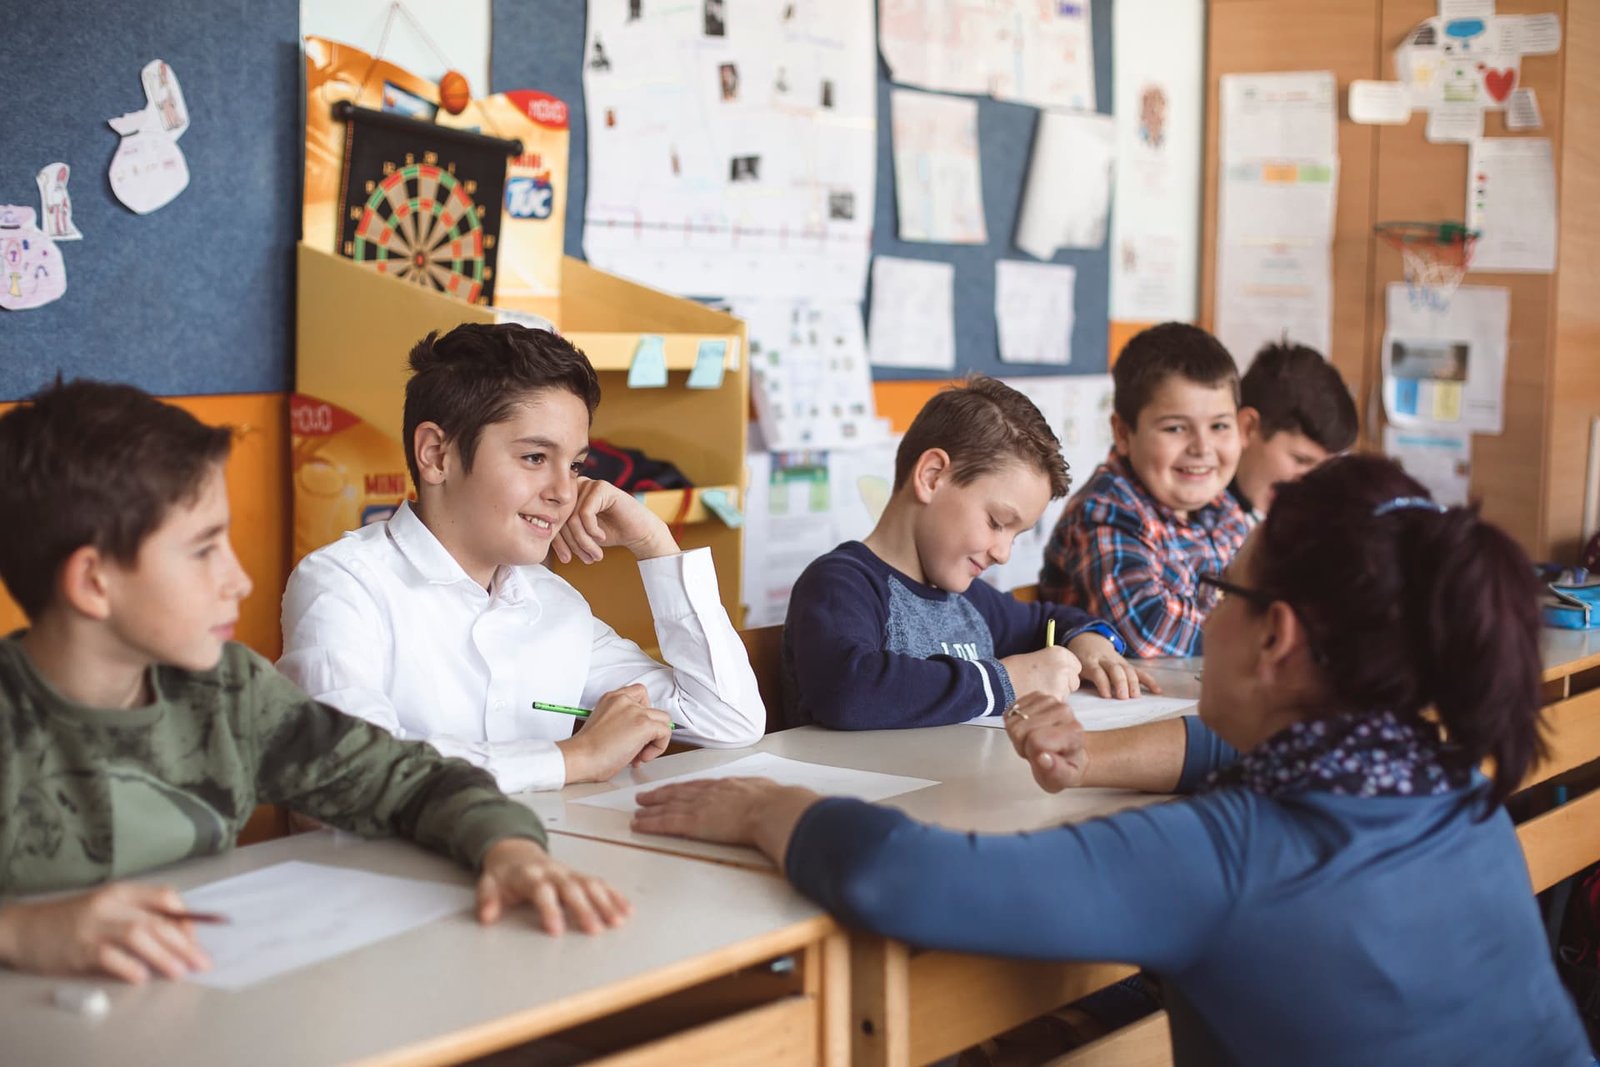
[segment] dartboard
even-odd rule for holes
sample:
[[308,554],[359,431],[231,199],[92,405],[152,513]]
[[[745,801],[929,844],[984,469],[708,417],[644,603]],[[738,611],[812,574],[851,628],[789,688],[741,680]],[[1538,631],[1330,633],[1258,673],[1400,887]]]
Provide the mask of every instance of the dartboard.
[[366,181],[367,200],[350,212],[355,225],[348,255],[354,260],[418,285],[429,287],[477,304],[494,272],[485,262],[485,252],[494,247],[494,234],[485,234],[478,205],[472,199],[477,183],[470,179],[460,179],[434,162],[406,162],[387,171],[381,179]]
[[493,298],[495,252],[508,150],[520,150],[520,145],[470,131],[439,127],[429,122],[348,106],[334,109],[347,128],[339,220],[339,247],[345,256],[380,273],[473,303],[490,304]]

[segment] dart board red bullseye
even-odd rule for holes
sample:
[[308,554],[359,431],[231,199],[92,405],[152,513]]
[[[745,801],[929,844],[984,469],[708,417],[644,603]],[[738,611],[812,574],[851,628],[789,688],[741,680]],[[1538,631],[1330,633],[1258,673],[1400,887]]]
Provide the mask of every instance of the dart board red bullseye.
[[413,162],[397,167],[380,180],[367,182],[370,190],[351,239],[350,258],[382,273],[443,292],[471,303],[478,303],[485,290],[486,242],[479,210],[472,198],[473,186],[436,164]]

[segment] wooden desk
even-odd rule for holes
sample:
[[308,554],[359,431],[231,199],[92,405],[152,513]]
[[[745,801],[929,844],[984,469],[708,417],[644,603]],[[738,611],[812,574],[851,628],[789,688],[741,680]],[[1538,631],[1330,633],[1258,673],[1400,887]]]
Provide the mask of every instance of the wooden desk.
[[[1132,974],[1135,968],[1119,963],[1040,963],[936,951],[917,951],[899,942],[852,930],[850,937],[852,1063],[860,1066],[920,1064],[945,1057]],[[961,725],[914,730],[847,733],[808,727],[768,735],[754,749],[802,761],[934,779],[940,784],[883,801],[920,819],[953,829],[998,832],[1038,829],[1162,801],[1164,797],[1117,790],[1077,790],[1053,796],[1039,789],[1002,730]],[[571,835],[771,872],[773,866],[753,850],[635,834],[628,828],[629,814],[572,803],[577,797],[731,762],[752,751],[703,750],[664,757],[606,783],[570,788],[559,794],[527,794],[519,798],[534,807],[563,841]],[[1197,696],[1196,660],[1158,663],[1158,681],[1170,695]]]
[[[1543,628],[1540,635],[1543,671],[1547,754],[1522,784],[1525,789],[1600,759],[1600,631],[1577,631]],[[1585,794],[1519,824],[1516,830],[1525,852],[1534,889],[1539,893],[1600,858],[1600,789]]]
[[[605,877],[633,900],[637,913],[624,929],[592,937],[576,934],[553,940],[532,927],[521,910],[486,929],[465,913],[235,993],[162,980],[137,988],[106,982],[113,1009],[97,1022],[52,1006],[49,993],[61,981],[0,971],[0,1024],[7,1065],[159,1063],[173,1065],[435,1064],[457,1062],[553,1034],[608,1051],[631,1044],[628,1052],[598,1060],[607,1064],[847,1064],[847,954],[843,936],[832,920],[779,881],[766,876],[567,837],[555,844],[563,860]],[[178,867],[159,876],[182,889],[291,858],[439,881],[469,881],[454,865],[398,842],[363,842],[321,831],[263,844]],[[767,963],[792,956],[793,972],[773,973]]]

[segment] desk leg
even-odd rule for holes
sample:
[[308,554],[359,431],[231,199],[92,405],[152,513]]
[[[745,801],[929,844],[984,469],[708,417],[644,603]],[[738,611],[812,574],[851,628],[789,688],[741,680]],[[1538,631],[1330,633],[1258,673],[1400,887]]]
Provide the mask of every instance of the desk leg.
[[850,1067],[851,1051],[850,955],[848,936],[840,930],[806,949],[804,990],[818,1005],[819,1032],[818,1039],[818,1063],[825,1067]]
[[911,1046],[909,983],[909,951],[905,944],[863,933],[852,933],[850,939],[850,995],[853,1006],[852,1063],[857,1067],[909,1067]]

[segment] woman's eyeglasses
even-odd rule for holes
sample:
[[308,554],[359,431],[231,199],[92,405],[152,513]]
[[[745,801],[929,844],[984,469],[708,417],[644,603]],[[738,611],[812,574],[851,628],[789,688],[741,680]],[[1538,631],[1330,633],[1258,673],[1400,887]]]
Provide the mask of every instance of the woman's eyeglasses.
[[1202,585],[1212,586],[1218,592],[1218,604],[1230,596],[1236,596],[1260,608],[1264,608],[1271,604],[1276,598],[1262,591],[1248,588],[1226,580],[1219,574],[1212,572],[1204,572],[1197,575],[1197,581]]

